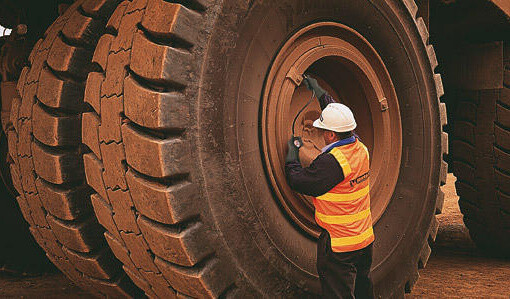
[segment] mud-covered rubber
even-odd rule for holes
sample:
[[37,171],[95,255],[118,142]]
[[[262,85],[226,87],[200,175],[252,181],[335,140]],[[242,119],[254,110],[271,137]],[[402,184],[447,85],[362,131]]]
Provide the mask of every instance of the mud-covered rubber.
[[[227,59],[239,64],[235,54],[237,31],[245,16],[262,11],[291,14],[294,1],[284,1],[264,10],[272,1],[244,4],[236,0],[221,2],[203,0],[185,1],[136,0],[121,2],[109,22],[118,25],[118,33],[102,35],[92,60],[101,67],[88,75],[85,100],[94,109],[82,115],[82,139],[91,152],[84,155],[85,174],[89,185],[93,187],[92,203],[99,222],[106,228],[105,236],[116,257],[124,263],[124,270],[147,295],[165,297],[179,295],[198,297],[279,295],[290,296],[319,291],[316,276],[296,270],[295,265],[280,257],[275,245],[266,239],[262,226],[289,221],[276,207],[276,219],[268,224],[258,218],[246,195],[237,192],[240,170],[236,163],[237,150],[227,153],[223,143],[235,139],[234,131],[223,139],[221,131],[229,120],[223,116],[211,117],[223,110],[231,98],[222,93],[232,85],[220,83],[229,75]],[[420,53],[417,68],[425,79],[421,97],[430,99],[427,107],[429,124],[422,133],[431,140],[430,147],[418,149],[430,160],[430,168],[424,190],[419,196],[424,196],[423,213],[416,216],[420,224],[408,237],[414,241],[404,245],[406,251],[388,263],[377,279],[377,294],[383,296],[399,296],[410,289],[418,277],[418,268],[425,266],[430,254],[430,244],[435,238],[438,225],[434,215],[441,210],[444,195],[438,187],[446,181],[447,165],[442,159],[447,150],[447,136],[441,129],[446,123],[446,109],[439,99],[443,92],[440,75],[433,73],[437,63],[433,48],[428,43],[428,34],[424,21],[416,16],[417,8],[413,0],[405,1],[389,1],[379,8],[396,13],[410,29],[410,43]],[[334,12],[326,6],[340,2],[311,5],[309,11],[324,12],[323,18]],[[255,131],[245,142],[256,141],[257,128],[255,120]],[[408,205],[402,202],[400,210],[407,214]],[[260,171],[257,180],[264,183],[264,172]],[[346,1],[346,11],[354,8]],[[412,117],[417,117],[423,111],[417,110]],[[249,152],[258,155],[256,146]],[[405,167],[411,170],[412,158]],[[282,43],[283,39],[268,42]],[[263,168],[259,162],[254,168]],[[340,9],[334,11],[343,16]],[[290,231],[279,231],[283,235]],[[380,236],[389,240],[391,236]]]
[[451,137],[452,135],[451,154],[453,173],[457,178],[456,187],[459,197],[459,205],[471,237],[479,248],[490,254],[500,256],[510,256],[510,44],[504,44],[504,85],[502,89],[489,90],[457,91],[451,95],[454,99],[453,103]]
[[29,223],[31,233],[50,259],[59,269],[79,286],[97,295],[114,297],[138,295],[139,291],[122,270],[120,262],[116,260],[102,235],[103,230],[93,212],[90,196],[93,190],[85,182],[82,156],[85,150],[81,145],[81,113],[89,109],[83,101],[84,83],[88,72],[95,67],[91,63],[92,54],[100,34],[115,27],[107,26],[107,21],[119,1],[111,0],[76,1],[76,2],[48,28],[43,38],[37,42],[29,58],[29,65],[23,69],[18,86],[21,98],[13,101],[11,112],[11,123],[8,132],[9,152],[12,159],[11,174],[14,185],[19,194],[17,200],[25,219]]

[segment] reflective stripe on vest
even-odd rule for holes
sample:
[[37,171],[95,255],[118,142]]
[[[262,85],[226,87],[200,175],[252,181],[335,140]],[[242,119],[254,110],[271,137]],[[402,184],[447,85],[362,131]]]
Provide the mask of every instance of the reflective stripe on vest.
[[315,218],[318,225],[327,230],[331,237],[331,244],[333,252],[346,252],[358,250],[366,247],[374,241],[374,236],[372,224],[370,208],[369,165],[369,153],[367,148],[357,139],[355,143],[340,146],[333,148],[330,152],[338,162],[344,174],[344,180],[325,194],[319,196],[314,199],[315,211],[316,209]]

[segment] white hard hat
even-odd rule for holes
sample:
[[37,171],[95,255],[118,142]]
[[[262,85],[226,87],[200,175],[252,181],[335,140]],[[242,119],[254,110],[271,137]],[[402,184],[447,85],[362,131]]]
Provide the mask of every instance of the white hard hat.
[[353,114],[351,110],[345,105],[338,103],[329,103],[323,111],[319,119],[315,120],[313,126],[317,128],[328,130],[336,132],[347,132],[351,131],[355,129],[357,125]]

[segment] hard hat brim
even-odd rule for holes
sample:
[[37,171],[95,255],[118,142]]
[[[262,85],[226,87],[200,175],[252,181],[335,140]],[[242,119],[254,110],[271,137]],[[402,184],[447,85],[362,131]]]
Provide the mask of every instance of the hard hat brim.
[[346,126],[339,128],[331,128],[327,126],[319,119],[318,119],[314,121],[313,126],[317,128],[327,130],[336,132],[341,133],[346,132],[353,131],[357,126],[356,122],[353,123],[347,126]]

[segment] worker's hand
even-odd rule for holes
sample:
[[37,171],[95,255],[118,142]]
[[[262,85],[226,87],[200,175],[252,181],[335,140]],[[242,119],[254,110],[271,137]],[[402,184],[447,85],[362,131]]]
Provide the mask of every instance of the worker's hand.
[[299,161],[299,149],[303,144],[301,137],[296,137],[292,136],[290,140],[289,138],[288,145],[288,151],[287,156],[285,160],[287,162]]
[[318,99],[319,99],[327,92],[319,86],[318,81],[314,78],[308,75],[304,75],[303,78],[303,82],[308,89],[314,91]]
[[303,82],[305,85],[309,90],[313,90],[319,87],[318,82],[316,79],[308,75],[305,75],[303,81]]

